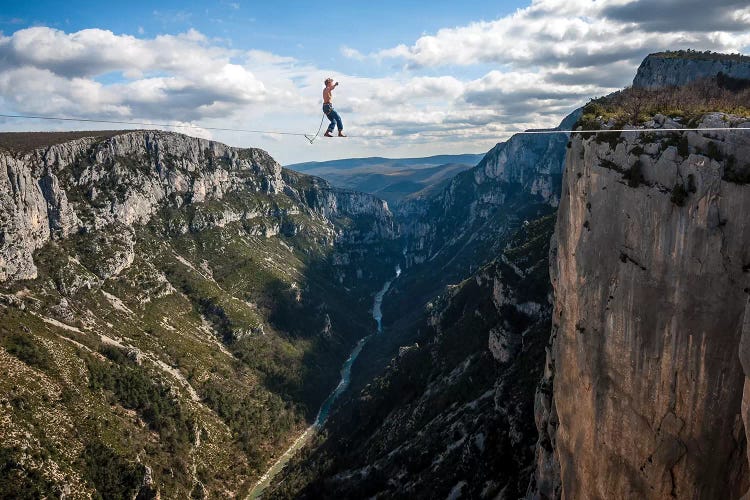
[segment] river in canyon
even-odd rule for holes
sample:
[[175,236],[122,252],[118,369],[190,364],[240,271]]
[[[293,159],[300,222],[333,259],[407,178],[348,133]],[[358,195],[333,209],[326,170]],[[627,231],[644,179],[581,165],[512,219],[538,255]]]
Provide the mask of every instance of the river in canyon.
[[277,473],[281,471],[297,450],[301,448],[309,439],[325,422],[336,399],[345,392],[350,383],[352,366],[361,352],[366,343],[374,336],[382,333],[382,301],[392,284],[401,274],[401,270],[398,265],[395,270],[395,277],[385,283],[381,289],[375,294],[371,314],[377,325],[376,333],[367,336],[359,340],[343,365],[340,372],[341,376],[338,384],[322,404],[313,424],[305,430],[263,476],[259,480],[250,493],[248,499],[254,499],[261,498],[264,490],[271,482]]

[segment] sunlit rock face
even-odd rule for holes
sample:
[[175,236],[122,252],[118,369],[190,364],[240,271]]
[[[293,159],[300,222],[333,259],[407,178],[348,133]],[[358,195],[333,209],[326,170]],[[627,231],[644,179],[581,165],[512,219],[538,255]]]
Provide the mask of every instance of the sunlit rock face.
[[681,86],[700,79],[715,77],[720,73],[732,78],[750,79],[750,56],[734,56],[723,54],[706,54],[694,52],[667,52],[648,55],[641,64],[633,81],[633,87],[637,88],[652,89],[674,86]]
[[[354,239],[392,238],[394,234],[393,219],[386,203],[370,195],[333,188],[323,180],[283,171],[281,166],[264,151],[256,149],[235,149],[220,143],[173,133],[154,131],[123,132],[110,138],[83,138],[20,154],[0,151],[0,166],[6,174],[0,177],[0,281],[35,278],[37,273],[32,253],[51,239],[64,239],[73,232],[94,231],[118,225],[127,228],[148,223],[157,211],[164,206],[181,207],[185,205],[221,200],[228,194],[237,191],[287,199],[290,206],[282,209],[272,203],[258,204],[258,210],[225,211],[207,218],[195,220],[192,229],[200,230],[240,220],[260,217],[299,214],[299,205],[327,219],[339,216],[371,217],[372,225],[358,229]],[[115,273],[125,268],[132,259],[126,251],[120,264],[112,264]]]

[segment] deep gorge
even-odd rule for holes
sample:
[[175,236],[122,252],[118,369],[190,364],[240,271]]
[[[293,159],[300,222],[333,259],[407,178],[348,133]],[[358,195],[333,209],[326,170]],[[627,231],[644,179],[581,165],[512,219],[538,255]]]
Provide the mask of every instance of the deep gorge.
[[[475,167],[459,173],[431,196],[390,206],[374,196],[336,188],[324,180],[284,169],[265,152],[159,131],[122,131],[70,137],[35,136],[32,146],[2,150],[0,184],[0,431],[2,460],[0,487],[32,496],[243,497],[312,424],[316,429],[264,491],[264,498],[380,497],[453,498],[740,498],[750,485],[746,436],[748,232],[742,215],[750,208],[749,118],[732,107],[740,91],[723,88],[712,72],[723,64],[719,55],[649,55],[636,76],[636,88],[593,100],[564,119],[557,130],[583,128],[587,131],[514,136],[490,150]],[[682,115],[662,113],[664,85],[680,85],[669,90]],[[706,101],[696,103],[692,85],[704,85]],[[634,99],[641,113],[629,121]]]

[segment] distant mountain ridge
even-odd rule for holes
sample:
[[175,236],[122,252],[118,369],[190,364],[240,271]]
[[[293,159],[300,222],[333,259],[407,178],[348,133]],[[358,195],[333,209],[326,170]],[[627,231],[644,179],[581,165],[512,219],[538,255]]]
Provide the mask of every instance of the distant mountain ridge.
[[438,155],[426,157],[400,158],[370,157],[343,159],[324,161],[305,162],[287,165],[284,167],[304,173],[311,173],[311,171],[326,168],[341,170],[345,170],[368,166],[386,166],[392,168],[400,168],[404,166],[414,167],[419,166],[423,167],[440,165],[454,163],[459,163],[475,165],[484,157],[484,153],[478,154]]
[[411,158],[395,159],[376,157],[335,160],[324,162],[312,162],[290,165],[288,168],[312,175],[320,176],[338,187],[372,194],[386,201],[392,206],[413,198],[424,198],[438,191],[454,176],[475,166],[485,156],[480,154],[463,154],[459,155],[440,155],[422,158]]

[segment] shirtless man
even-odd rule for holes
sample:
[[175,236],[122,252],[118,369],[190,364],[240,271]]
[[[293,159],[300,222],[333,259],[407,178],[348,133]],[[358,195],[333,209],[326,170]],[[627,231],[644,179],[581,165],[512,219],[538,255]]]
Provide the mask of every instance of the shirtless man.
[[346,137],[343,133],[343,126],[341,118],[333,108],[332,99],[332,91],[338,86],[338,82],[334,83],[332,78],[325,79],[325,88],[323,92],[323,111],[330,121],[328,128],[324,136],[329,137],[333,137],[332,133],[334,129],[334,125],[338,127],[338,137]]

